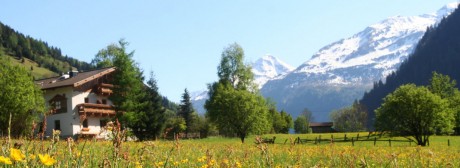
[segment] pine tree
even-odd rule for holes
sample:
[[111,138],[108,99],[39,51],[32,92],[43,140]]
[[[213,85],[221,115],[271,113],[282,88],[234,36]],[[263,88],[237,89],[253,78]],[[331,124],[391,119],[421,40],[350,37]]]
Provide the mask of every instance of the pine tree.
[[195,110],[193,108],[193,104],[192,106],[191,99],[189,93],[187,89],[185,89],[183,94],[180,106],[180,110],[178,115],[184,119],[186,123],[187,129],[186,128],[186,133],[189,133],[190,131],[191,126],[193,123],[193,118],[194,120],[193,114]]
[[139,118],[138,122],[131,126],[135,135],[141,140],[150,140],[158,138],[160,136],[163,129],[166,121],[165,116],[166,109],[162,105],[162,97],[158,91],[157,82],[154,77],[153,72],[150,73],[150,78],[147,82],[147,86],[145,89],[146,93],[145,97],[140,101],[148,103],[144,107],[143,111],[139,112],[141,114],[135,115]]
[[[104,49],[100,50],[96,56],[95,60],[100,57],[105,55],[105,53],[111,53],[111,64],[103,64],[108,66],[112,65],[115,66],[116,70],[113,76],[113,83],[114,87],[112,96],[110,96],[111,101],[115,104],[115,109],[117,113],[117,118],[125,125],[123,126],[132,127],[133,130],[140,125],[138,125],[144,114],[145,106],[149,103],[146,101],[142,101],[146,96],[144,89],[143,78],[142,73],[136,63],[132,58],[134,54],[134,51],[127,53],[126,48],[128,43],[122,39],[116,44],[112,44],[108,46]],[[144,127],[146,125],[141,125]]]

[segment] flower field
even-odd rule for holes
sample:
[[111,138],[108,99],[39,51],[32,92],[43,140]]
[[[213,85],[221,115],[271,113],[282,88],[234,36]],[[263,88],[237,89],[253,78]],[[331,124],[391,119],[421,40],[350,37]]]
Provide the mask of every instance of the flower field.
[[[378,142],[374,147],[374,142],[358,141],[352,146],[350,142],[336,143],[325,142],[318,144],[311,143],[293,144],[297,137],[312,139],[320,134],[296,135],[277,135],[267,135],[262,137],[277,137],[275,144],[258,144],[254,143],[258,138],[254,136],[249,137],[244,145],[237,139],[214,137],[197,140],[181,140],[169,141],[163,140],[143,142],[123,142],[119,144],[114,141],[95,141],[91,140],[74,142],[73,140],[46,141],[32,140],[14,140],[10,142],[3,138],[0,154],[0,167],[46,167],[50,166],[59,167],[460,167],[460,137],[448,136],[435,136],[431,138],[432,144],[427,147],[423,147],[412,145],[406,142],[394,142],[391,148],[386,141]],[[321,137],[327,137],[332,135],[323,133]],[[344,134],[333,134],[338,138]],[[357,135],[350,134],[347,136],[352,137]],[[450,145],[446,144],[449,139]]]

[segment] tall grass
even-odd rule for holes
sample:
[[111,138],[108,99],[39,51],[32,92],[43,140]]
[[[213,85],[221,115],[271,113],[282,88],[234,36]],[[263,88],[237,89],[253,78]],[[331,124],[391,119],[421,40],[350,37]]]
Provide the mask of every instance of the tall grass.
[[[123,142],[117,147],[113,141],[105,141],[85,140],[75,141],[71,139],[57,140],[58,136],[46,141],[26,139],[13,139],[10,144],[23,144],[17,147],[24,155],[24,161],[14,161],[10,164],[1,163],[0,158],[0,166],[9,167],[46,167],[38,155],[47,155],[56,160],[53,167],[460,167],[460,137],[448,136],[435,136],[431,138],[431,143],[429,147],[411,146],[407,143],[395,144],[391,147],[383,142],[373,147],[373,142],[357,142],[353,147],[349,142],[339,143],[325,143],[315,144],[311,143],[301,144],[293,143],[295,138],[313,138],[318,136],[327,137],[332,134],[321,134],[287,135],[278,134],[274,135],[265,135],[261,137],[277,137],[274,144],[254,143],[262,141],[256,136],[250,136],[247,142],[243,144],[236,138],[211,137],[206,139],[194,140],[187,140],[177,139],[173,141],[164,140],[141,142]],[[0,156],[10,158],[10,150],[6,144],[6,138],[2,138]],[[451,140],[451,146],[447,146],[447,139]],[[356,133],[347,133],[348,138]],[[345,134],[334,134],[336,138]]]

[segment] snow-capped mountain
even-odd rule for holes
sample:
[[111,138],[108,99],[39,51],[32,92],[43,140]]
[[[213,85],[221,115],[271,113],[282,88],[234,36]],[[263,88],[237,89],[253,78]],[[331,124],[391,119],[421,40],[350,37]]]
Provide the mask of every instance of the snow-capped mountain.
[[322,48],[307,61],[290,73],[275,80],[268,81],[261,90],[264,97],[270,97],[277,102],[278,108],[286,110],[295,116],[304,108],[308,108],[313,112],[316,119],[324,121],[328,120],[328,114],[331,110],[340,108],[348,105],[363,95],[364,91],[372,87],[373,82],[383,79],[397,69],[402,62],[408,58],[426,31],[427,27],[435,25],[444,17],[449,14],[457,7],[458,3],[453,3],[445,6],[435,13],[419,15],[420,16],[399,16],[391,17],[376,24],[370,26],[349,38],[340,40]]
[[[457,7],[457,3],[453,3],[443,7],[437,13],[406,17],[400,16],[392,17],[371,26],[349,38],[338,41],[320,49],[312,58],[296,69],[293,73],[303,73],[309,75],[320,75],[325,77],[327,83],[336,84],[353,84],[357,82],[368,83],[381,79],[397,69],[402,61],[406,59],[413,51],[417,43],[422,37],[428,27],[433,25],[449,14]],[[365,74],[351,74],[345,72],[349,69],[369,69],[372,70]]]
[[[274,56],[270,55],[266,55],[255,61],[256,62],[251,63],[252,71],[254,74],[254,81],[261,89],[264,84],[268,81],[286,74],[294,70],[294,67],[286,63]],[[204,113],[204,109],[203,106],[205,102],[208,98],[208,91],[197,91],[191,93],[191,100],[194,107],[199,113]]]
[[290,65],[271,55],[266,55],[261,58],[260,58],[252,64],[252,72],[254,73],[255,83],[257,83],[260,89],[267,81],[268,81],[278,76],[287,74],[288,73],[293,70],[295,68]]

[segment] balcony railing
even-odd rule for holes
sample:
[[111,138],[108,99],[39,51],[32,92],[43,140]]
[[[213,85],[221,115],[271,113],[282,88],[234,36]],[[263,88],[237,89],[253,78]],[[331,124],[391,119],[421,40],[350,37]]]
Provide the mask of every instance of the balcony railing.
[[115,87],[111,84],[108,84],[102,83],[98,85],[97,90],[98,93],[105,96],[110,96],[113,92],[112,88]]
[[77,105],[79,112],[80,115],[89,116],[95,116],[106,117],[104,116],[112,117],[116,115],[116,113],[114,107],[110,105],[102,104],[83,103],[78,105]]

